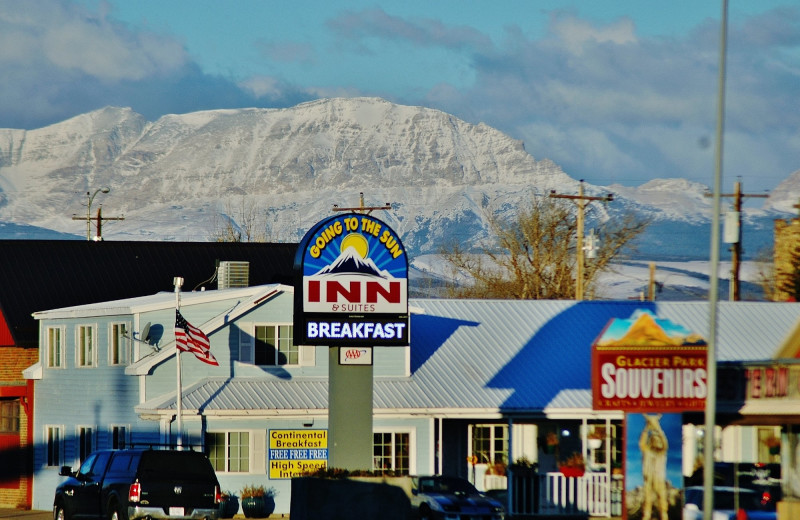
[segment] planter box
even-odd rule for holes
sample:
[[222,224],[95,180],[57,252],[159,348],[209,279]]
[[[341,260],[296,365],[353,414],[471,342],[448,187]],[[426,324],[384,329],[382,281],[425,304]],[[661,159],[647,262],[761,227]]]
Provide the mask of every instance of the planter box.
[[274,498],[270,496],[264,496],[260,497],[247,497],[241,499],[242,510],[246,518],[266,518],[271,515],[275,508]]
[[239,509],[239,502],[238,497],[229,497],[221,501],[219,505],[219,517],[224,519],[227,518],[232,518],[238,513]]

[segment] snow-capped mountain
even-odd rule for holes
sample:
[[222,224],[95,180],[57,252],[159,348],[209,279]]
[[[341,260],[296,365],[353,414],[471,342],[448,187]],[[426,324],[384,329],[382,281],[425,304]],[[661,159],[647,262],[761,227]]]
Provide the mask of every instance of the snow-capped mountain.
[[315,276],[326,275],[332,275],[344,273],[349,274],[362,274],[369,275],[386,279],[394,278],[390,273],[384,270],[380,270],[373,260],[369,258],[365,259],[360,256],[353,247],[348,247],[340,254],[334,262],[319,271]]
[[[410,254],[436,253],[456,243],[469,248],[487,244],[490,215],[510,216],[535,198],[551,192],[577,193],[579,183],[549,159],[536,159],[525,151],[523,144],[484,124],[471,125],[439,110],[399,105],[375,98],[318,100],[286,109],[215,110],[162,117],[152,123],[130,109],[107,107],[37,130],[0,129],[0,238],[50,238],[68,232],[77,239],[86,238],[86,217],[94,218],[102,204],[102,216],[125,219],[105,221],[102,229],[105,240],[173,240],[206,241],[230,219],[240,226],[248,222],[258,227],[257,233],[272,241],[298,241],[313,224],[330,215],[332,208],[358,207],[361,193],[367,206],[390,203],[393,209],[379,214],[399,235]],[[638,187],[584,185],[586,195],[615,194],[614,203],[589,205],[587,225],[631,210],[653,219],[653,223],[639,250],[668,257],[707,256],[711,201],[703,195],[708,187],[680,179],[654,180]],[[785,215],[800,193],[800,175],[798,171],[769,199],[763,209],[748,209],[744,240],[750,252],[771,241],[772,217]],[[109,186],[110,193],[96,191]]]

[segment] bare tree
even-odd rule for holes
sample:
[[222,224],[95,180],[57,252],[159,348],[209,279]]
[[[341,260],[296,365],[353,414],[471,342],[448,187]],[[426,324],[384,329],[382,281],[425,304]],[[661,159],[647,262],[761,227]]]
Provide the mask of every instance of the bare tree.
[[[545,197],[535,197],[530,208],[520,211],[514,219],[507,221],[490,216],[490,228],[496,239],[496,247],[485,249],[482,255],[471,254],[456,246],[442,254],[455,272],[465,275],[475,283],[451,288],[450,297],[518,299],[567,299],[575,297],[575,279],[576,263],[575,246],[576,220],[573,205]],[[584,293],[590,298],[595,294],[597,275],[610,269],[612,261],[644,231],[649,223],[630,214],[617,221],[610,221],[600,227],[601,244],[585,267]]]
[[209,233],[213,241],[220,242],[263,242],[267,241],[266,212],[259,212],[259,208],[254,198],[242,196],[238,206],[229,198],[225,203],[224,212],[215,216],[212,223],[213,230]]
[[756,277],[756,281],[761,288],[765,299],[769,300],[776,301],[778,297],[778,284],[776,278],[776,272],[773,248],[764,248],[757,253],[754,260],[757,265]]

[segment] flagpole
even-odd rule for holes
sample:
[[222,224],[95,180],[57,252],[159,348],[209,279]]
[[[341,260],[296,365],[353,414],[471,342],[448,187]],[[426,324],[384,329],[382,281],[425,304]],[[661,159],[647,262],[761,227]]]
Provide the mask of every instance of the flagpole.
[[[177,416],[177,435],[176,444],[179,450],[182,446],[182,389],[181,366],[181,351],[176,345],[177,386],[177,408],[176,412]],[[181,287],[184,280],[180,277],[175,277],[174,282],[176,302],[176,315],[180,308],[180,301]]]

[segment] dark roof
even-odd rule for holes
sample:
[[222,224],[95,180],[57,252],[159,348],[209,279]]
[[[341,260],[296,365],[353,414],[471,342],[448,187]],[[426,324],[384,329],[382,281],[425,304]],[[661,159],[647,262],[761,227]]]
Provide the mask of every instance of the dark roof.
[[[161,242],[125,241],[106,241],[100,242],[65,240],[0,240],[0,312],[5,317],[16,346],[33,347],[38,346],[38,327],[31,313],[51,309],[139,296],[174,290],[173,277],[184,277],[183,291],[189,291],[213,277],[217,261],[249,261],[249,285],[277,283],[293,285],[293,265],[297,244],[277,243]],[[215,283],[205,283],[206,289],[216,289]]]

